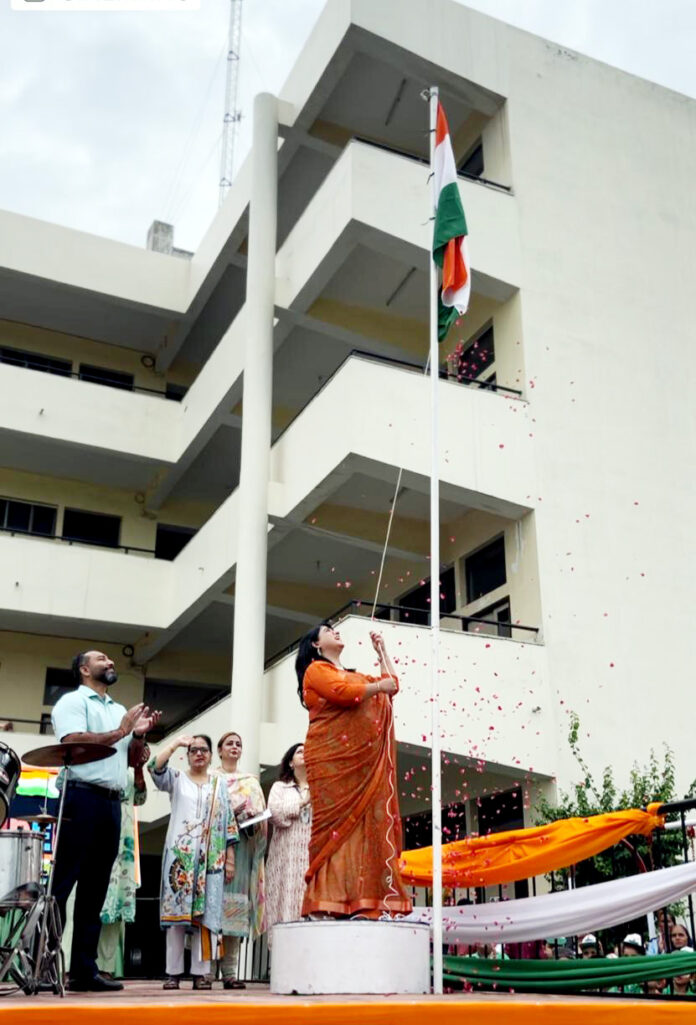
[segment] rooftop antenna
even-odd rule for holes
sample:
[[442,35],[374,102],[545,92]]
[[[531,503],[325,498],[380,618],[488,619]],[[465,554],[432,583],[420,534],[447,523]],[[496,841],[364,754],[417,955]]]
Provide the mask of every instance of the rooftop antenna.
[[234,168],[234,152],[238,126],[241,119],[241,111],[237,108],[242,19],[242,0],[230,0],[230,11],[225,98],[225,111],[223,121],[223,127],[219,189],[219,205],[222,205],[232,184]]

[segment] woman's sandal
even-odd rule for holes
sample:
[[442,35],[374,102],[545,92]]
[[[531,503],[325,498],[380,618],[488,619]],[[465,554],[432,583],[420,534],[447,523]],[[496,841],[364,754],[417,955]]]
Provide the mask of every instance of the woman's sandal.
[[178,990],[180,987],[180,982],[179,977],[175,976],[168,976],[162,986],[163,990]]
[[246,984],[242,981],[235,979],[227,979],[223,981],[223,988],[226,990],[241,990],[246,989]]
[[212,989],[212,981],[208,978],[204,976],[193,976],[193,990],[208,990]]

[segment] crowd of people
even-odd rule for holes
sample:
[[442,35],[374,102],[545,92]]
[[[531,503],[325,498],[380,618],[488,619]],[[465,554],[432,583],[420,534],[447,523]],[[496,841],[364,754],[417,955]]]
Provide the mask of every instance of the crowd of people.
[[[638,932],[628,933],[618,942],[608,938],[604,944],[595,933],[589,933],[580,939],[560,936],[528,943],[498,944],[458,944],[449,946],[446,953],[467,957],[502,960],[526,958],[563,961],[626,957],[639,957],[647,955],[694,952],[692,939],[686,926],[675,921],[674,915],[661,910],[656,913],[655,935],[647,940]],[[689,996],[696,995],[696,973],[672,976],[666,971],[664,977],[641,983],[634,982],[610,988],[592,988],[588,991],[635,995]],[[467,982],[463,987],[468,990],[487,987]],[[471,903],[467,900],[458,903]]]
[[[400,879],[401,825],[397,796],[392,700],[399,683],[381,634],[370,635],[380,674],[367,676],[341,665],[343,643],[337,630],[322,622],[301,641],[296,662],[299,696],[310,717],[307,736],[286,752],[266,804],[258,777],[238,770],[244,743],[237,731],[224,732],[215,746],[205,734],[181,735],[165,745],[148,761],[145,737],[161,716],[140,704],[129,710],[113,701],[108,690],[118,680],[113,661],[100,651],[81,652],[72,663],[77,689],[61,698],[52,711],[54,731],[61,742],[100,743],[115,748],[116,756],[71,769],[66,781],[66,823],[55,856],[54,888],[64,926],[69,895],[76,890],[72,922],[70,989],[106,992],[121,988],[124,925],[133,920],[137,865],[133,849],[134,807],[147,796],[141,770],[144,762],[155,787],[170,796],[170,814],[164,846],[160,896],[160,923],[165,932],[167,990],[179,989],[184,972],[184,951],[188,945],[194,989],[210,989],[218,972],[225,990],[245,988],[238,976],[240,941],[256,939],[275,925],[308,917],[378,917],[411,911],[411,902]],[[182,767],[172,765],[176,753],[185,755]]]

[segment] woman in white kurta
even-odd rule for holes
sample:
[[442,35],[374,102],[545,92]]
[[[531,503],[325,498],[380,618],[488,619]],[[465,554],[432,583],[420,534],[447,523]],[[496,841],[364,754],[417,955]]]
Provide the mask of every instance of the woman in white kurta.
[[[216,943],[222,924],[223,879],[230,882],[234,875],[234,846],[238,839],[237,825],[224,779],[209,771],[212,752],[210,738],[204,735],[180,736],[159,753],[148,765],[155,786],[171,795],[171,815],[164,849],[160,903],[160,921],[166,932],[166,968],[168,977],[164,989],[179,989],[179,978],[183,973],[185,932],[193,932],[191,967],[195,989],[208,989],[211,985],[208,975],[211,957],[217,956]],[[172,768],[167,763],[178,747],[186,748],[189,767],[188,773]]]
[[311,805],[303,754],[303,744],[295,744],[283,756],[279,781],[274,784],[269,794],[268,805],[274,830],[266,866],[266,912],[270,946],[272,939],[272,925],[299,919],[305,890],[305,874],[309,865],[308,849],[311,830]]

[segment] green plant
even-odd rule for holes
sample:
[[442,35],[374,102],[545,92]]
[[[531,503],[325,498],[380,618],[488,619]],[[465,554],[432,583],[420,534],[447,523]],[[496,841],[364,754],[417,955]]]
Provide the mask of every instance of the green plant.
[[[560,792],[557,805],[543,797],[536,809],[538,825],[574,816],[583,817],[618,810],[643,807],[657,801],[664,803],[679,799],[675,792],[675,765],[673,751],[665,744],[663,758],[659,759],[654,750],[650,751],[647,764],[640,766],[636,761],[631,768],[628,787],[620,789],[615,781],[613,769],[609,766],[604,769],[600,781],[596,781],[582,755],[579,743],[580,720],[576,712],[571,712],[568,740],[571,751],[582,773],[581,779],[572,785],[570,792]],[[635,874],[642,860],[646,867],[667,867],[683,860],[682,839],[679,831],[661,833],[656,845],[651,837],[637,836],[574,866],[575,885],[584,885]],[[568,868],[556,874],[565,886],[572,869]],[[696,792],[696,779],[689,788],[688,797]]]

